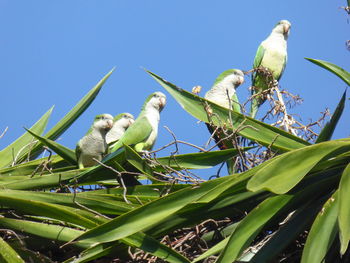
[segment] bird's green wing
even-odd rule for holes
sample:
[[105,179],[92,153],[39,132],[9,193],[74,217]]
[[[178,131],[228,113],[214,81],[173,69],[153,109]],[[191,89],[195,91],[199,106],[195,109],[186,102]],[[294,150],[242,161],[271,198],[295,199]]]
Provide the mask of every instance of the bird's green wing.
[[254,59],[253,68],[256,68],[260,66],[265,52],[265,47],[264,49],[263,45],[260,45],[257,50],[256,55]]
[[79,169],[83,168],[82,164],[79,160],[79,158],[82,152],[81,147],[79,144],[79,141],[78,144],[76,146],[75,152],[78,165]]
[[[261,46],[260,44],[256,53],[256,55],[254,59],[253,68],[256,68],[260,66],[265,53],[265,49],[261,43]],[[252,77],[252,83],[253,87],[255,85],[256,77],[257,76],[256,72],[253,72]]]
[[152,127],[148,120],[146,116],[139,117],[125,132],[124,134],[117,142],[112,148],[112,152],[118,149],[124,144],[129,145],[133,145],[146,141],[152,131]]

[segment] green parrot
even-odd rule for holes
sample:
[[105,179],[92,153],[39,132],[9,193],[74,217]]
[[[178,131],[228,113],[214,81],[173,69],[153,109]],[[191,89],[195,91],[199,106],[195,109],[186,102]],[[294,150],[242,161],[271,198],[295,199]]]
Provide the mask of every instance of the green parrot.
[[79,169],[86,167],[92,166],[98,164],[94,159],[101,161],[103,157],[108,149],[108,146],[106,142],[106,135],[108,131],[112,128],[113,124],[113,116],[109,114],[102,114],[96,116],[92,125],[86,135],[82,138],[78,142],[75,150],[78,163]]
[[109,144],[116,142],[125,132],[129,127],[131,125],[134,123],[134,117],[132,114],[128,113],[122,113],[115,116],[113,122],[114,120],[113,127],[107,132],[106,139],[106,143]]
[[123,144],[129,145],[133,147],[135,151],[139,152],[143,152],[151,150],[156,140],[158,132],[158,126],[160,118],[160,113],[163,109],[166,103],[166,96],[161,92],[155,92],[148,96],[148,97],[144,103],[141,111],[138,117],[132,125],[127,129],[123,135],[115,144],[110,147],[112,153],[123,146]]
[[240,112],[240,107],[236,93],[236,88],[244,82],[244,74],[241,70],[237,69],[229,69],[220,74],[216,79],[212,87],[205,95],[205,99],[209,100],[223,107],[228,108],[230,107],[230,102],[229,97],[231,100],[231,107],[236,111]]
[[[225,71],[218,76],[214,83],[212,87],[205,95],[205,99],[209,100],[221,106],[229,109],[231,103],[231,107],[233,111],[241,113],[241,108],[236,94],[236,90],[244,81],[244,74],[241,70],[237,69],[231,69]],[[216,127],[206,123],[208,129],[213,138],[218,145],[218,147],[222,150],[234,147],[232,140],[227,140],[219,141],[226,136],[222,129],[217,129]],[[227,160],[227,168],[230,175],[234,172],[235,158]],[[214,131],[216,131],[214,135],[213,133]]]
[[[269,82],[273,83],[280,80],[286,66],[287,60],[287,41],[291,26],[290,22],[286,20],[280,20],[273,29],[270,35],[262,42],[258,48],[254,61],[253,67],[254,69],[259,67],[268,69],[273,76],[273,80],[266,78],[266,74],[259,72],[254,72],[252,75],[252,95],[258,94],[272,86]],[[252,97],[251,108],[251,117],[255,118],[259,107],[265,102],[266,98],[262,95]]]

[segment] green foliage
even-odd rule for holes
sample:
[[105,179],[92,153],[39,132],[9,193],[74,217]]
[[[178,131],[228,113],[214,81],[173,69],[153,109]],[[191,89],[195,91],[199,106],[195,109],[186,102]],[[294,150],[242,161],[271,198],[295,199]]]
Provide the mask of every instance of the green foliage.
[[[350,139],[330,140],[343,112],[346,94],[343,95],[331,119],[322,130],[314,145],[309,142],[288,132],[236,112],[231,111],[186,91],[148,71],[151,76],[169,92],[184,110],[199,120],[213,125],[246,139],[237,147],[219,151],[205,151],[160,157],[141,155],[127,145],[107,155],[100,164],[89,168],[77,169],[74,151],[54,141],[91,105],[111,71],[59,122],[43,136],[52,108],[21,137],[0,152],[0,202],[1,208],[0,227],[8,230],[0,236],[0,255],[3,262],[28,262],[39,257],[42,262],[90,262],[95,259],[102,259],[108,262],[117,259],[127,263],[132,253],[135,261],[153,256],[158,258],[159,262],[198,262],[212,258],[220,262],[271,262],[282,257],[288,258],[288,249],[297,243],[307,243],[295,253],[302,262],[321,262],[330,255],[346,255],[350,238],[349,217],[350,200],[348,196],[349,183]],[[245,167],[241,172],[206,181],[193,176],[193,170],[210,168],[233,158],[241,158],[254,152],[269,153],[268,157]],[[327,62],[309,59],[349,83],[349,72]],[[35,156],[43,150],[43,146],[51,149],[55,154],[35,160]],[[184,250],[177,249],[187,242],[190,249]],[[31,148],[25,147],[35,139],[39,140]],[[202,251],[198,248],[204,244],[208,247]],[[339,235],[340,249],[337,243]]]

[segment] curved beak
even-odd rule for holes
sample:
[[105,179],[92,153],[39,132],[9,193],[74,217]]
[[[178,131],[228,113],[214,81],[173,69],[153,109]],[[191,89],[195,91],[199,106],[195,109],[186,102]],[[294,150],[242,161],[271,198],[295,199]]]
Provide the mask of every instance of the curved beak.
[[161,111],[163,109],[166,103],[166,98],[162,97],[160,97],[159,100],[159,104]]
[[111,120],[107,120],[107,125],[108,129],[111,129],[113,126],[113,121]]
[[240,76],[237,82],[238,86],[239,85],[243,84],[245,80],[244,81],[244,77]]
[[136,121],[134,119],[129,119],[129,126],[131,125]]
[[290,25],[286,24],[283,25],[283,30],[285,34],[289,33],[290,27]]

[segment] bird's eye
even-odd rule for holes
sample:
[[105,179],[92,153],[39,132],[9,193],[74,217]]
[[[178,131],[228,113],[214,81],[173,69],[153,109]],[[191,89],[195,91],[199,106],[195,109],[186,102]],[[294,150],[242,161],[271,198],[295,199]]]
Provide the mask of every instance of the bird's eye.
[[156,98],[160,96],[158,94],[154,94],[155,99]]

